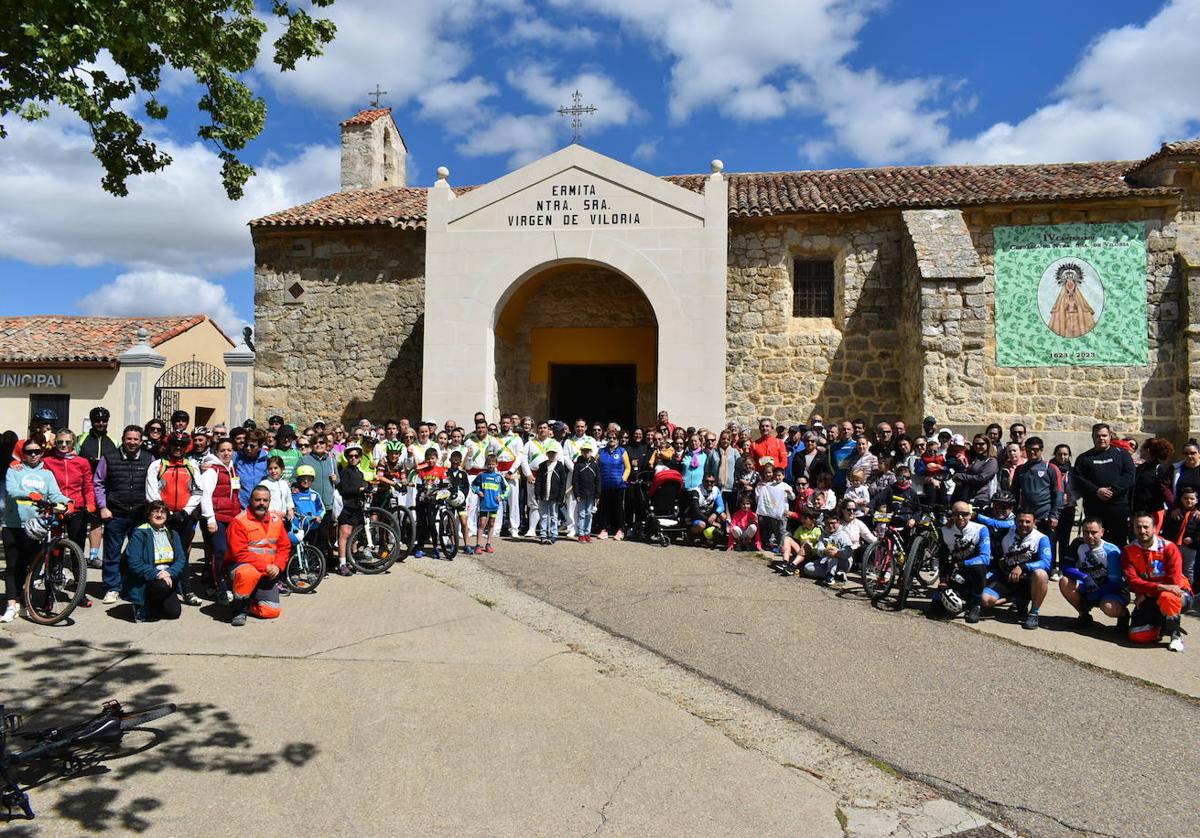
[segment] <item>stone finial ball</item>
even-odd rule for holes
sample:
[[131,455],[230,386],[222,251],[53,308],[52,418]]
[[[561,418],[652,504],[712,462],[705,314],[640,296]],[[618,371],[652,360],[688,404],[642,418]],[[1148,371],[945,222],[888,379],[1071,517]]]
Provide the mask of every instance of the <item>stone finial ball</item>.
[[710,164],[713,173],[718,173],[722,172],[724,168],[724,164],[722,160],[718,159],[713,159]]
[[141,342],[145,342],[149,338],[150,334],[148,330],[143,327],[139,327],[136,332],[136,336]]
[[448,168],[444,166],[441,166],[437,168],[436,172],[439,179],[445,179],[449,177],[450,172]]

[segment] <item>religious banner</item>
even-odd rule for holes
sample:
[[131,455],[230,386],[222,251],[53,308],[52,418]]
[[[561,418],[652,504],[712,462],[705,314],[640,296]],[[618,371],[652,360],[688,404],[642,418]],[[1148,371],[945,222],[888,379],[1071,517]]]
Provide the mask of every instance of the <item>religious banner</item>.
[[994,229],[995,247],[996,363],[1003,367],[1086,366],[1145,366],[1148,353],[1145,230],[1140,222],[1000,227]]

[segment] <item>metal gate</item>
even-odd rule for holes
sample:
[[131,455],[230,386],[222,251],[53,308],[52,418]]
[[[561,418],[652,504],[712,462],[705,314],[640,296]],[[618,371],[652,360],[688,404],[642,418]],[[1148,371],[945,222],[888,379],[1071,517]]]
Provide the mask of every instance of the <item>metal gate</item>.
[[164,371],[155,384],[154,400],[155,404],[154,412],[156,417],[168,423],[171,413],[180,408],[180,390],[201,389],[226,389],[226,375],[221,369],[211,364],[196,361],[194,357],[191,361],[181,362]]

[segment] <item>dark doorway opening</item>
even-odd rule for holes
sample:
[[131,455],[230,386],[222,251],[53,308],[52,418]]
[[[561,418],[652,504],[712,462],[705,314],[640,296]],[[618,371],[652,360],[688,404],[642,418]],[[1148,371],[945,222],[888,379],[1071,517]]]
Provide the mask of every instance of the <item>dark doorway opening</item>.
[[637,407],[637,388],[636,365],[585,365],[551,364],[549,404],[551,416],[569,424],[579,417],[584,417],[589,423],[616,421],[624,428],[630,428],[636,423]]

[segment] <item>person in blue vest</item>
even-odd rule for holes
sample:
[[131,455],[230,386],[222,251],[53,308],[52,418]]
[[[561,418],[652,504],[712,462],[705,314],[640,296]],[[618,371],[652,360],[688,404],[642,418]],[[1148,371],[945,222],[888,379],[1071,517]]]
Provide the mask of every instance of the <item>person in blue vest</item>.
[[251,493],[266,475],[269,456],[263,449],[265,434],[256,427],[247,431],[241,448],[234,457],[233,465],[239,478],[239,498],[244,508],[248,508]]
[[611,424],[606,435],[605,444],[598,457],[601,477],[601,488],[598,513],[600,531],[599,538],[606,539],[611,531],[615,540],[621,540],[623,536],[624,508],[624,498],[631,470],[630,460],[625,450],[618,445],[619,428]]

